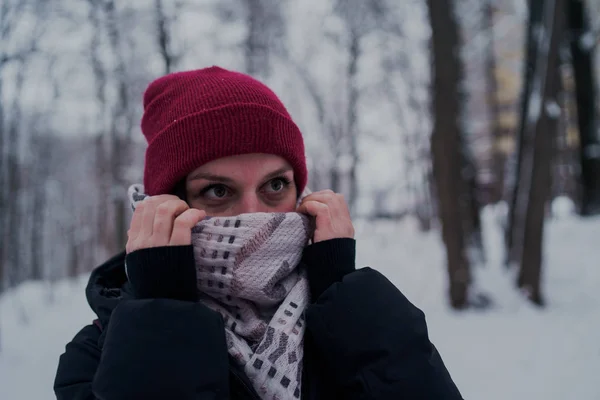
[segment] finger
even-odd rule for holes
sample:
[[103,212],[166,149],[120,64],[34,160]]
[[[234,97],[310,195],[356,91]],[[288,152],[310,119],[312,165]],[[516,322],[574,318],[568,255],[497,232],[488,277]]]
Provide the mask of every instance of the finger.
[[137,207],[143,207],[141,225],[140,231],[137,240],[145,240],[151,237],[153,232],[153,225],[154,221],[156,204],[156,200],[152,198],[147,198],[140,203]]
[[329,223],[331,220],[331,216],[329,208],[326,204],[316,201],[309,201],[300,205],[297,211],[300,213],[311,215],[317,219],[317,227],[324,226],[321,224]]
[[180,198],[174,195],[168,194],[162,194],[164,195],[159,195],[153,196],[147,199],[149,201],[155,202],[157,204],[161,204],[167,201],[172,200],[181,200]]
[[179,199],[175,200],[168,200],[158,205],[156,208],[153,226],[153,231],[151,239],[152,246],[163,246],[169,244],[173,228],[174,220],[189,208],[187,203]]
[[326,203],[328,203],[335,200],[336,195],[333,191],[329,190],[325,191],[315,192],[303,198],[302,202],[313,201],[320,201]]
[[343,195],[335,193],[330,190],[314,193],[314,195],[308,196],[304,200],[303,202],[310,201],[315,201],[323,203],[327,205],[333,220],[343,219],[349,217],[349,210],[346,202]]
[[314,194],[335,194],[335,192],[333,190],[329,189],[326,189],[318,191],[311,193]]
[[350,211],[347,203],[343,194],[336,194],[335,197],[336,197],[335,202],[336,206],[335,208],[336,214],[339,218],[350,219]]
[[130,241],[135,240],[138,236],[140,232],[142,224],[143,214],[145,206],[141,204],[144,202],[140,202],[137,206],[135,210],[131,221],[130,228],[127,233]]
[[196,224],[206,217],[206,211],[191,208],[185,211],[175,219],[171,236],[169,243],[170,246],[174,246],[187,245],[191,244],[191,230]]

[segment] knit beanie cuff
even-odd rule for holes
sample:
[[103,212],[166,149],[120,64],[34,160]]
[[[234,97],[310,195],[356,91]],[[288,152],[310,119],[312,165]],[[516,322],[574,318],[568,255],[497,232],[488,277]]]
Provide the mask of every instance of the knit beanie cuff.
[[[307,174],[302,135],[295,123],[289,118],[267,106],[255,104],[235,103],[220,108],[204,110],[173,121],[150,142],[147,149],[144,176],[144,185],[147,194],[151,196],[171,192],[176,183],[186,177],[191,171],[208,162],[224,157],[244,154],[263,153],[281,156],[289,162],[294,170],[296,186],[300,194],[307,184]],[[209,147],[209,152],[201,150]]]

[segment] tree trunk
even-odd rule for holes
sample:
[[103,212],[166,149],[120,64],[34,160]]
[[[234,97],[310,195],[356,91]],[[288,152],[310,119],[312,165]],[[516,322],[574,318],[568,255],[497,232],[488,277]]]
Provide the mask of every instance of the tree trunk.
[[246,0],[247,14],[247,21],[246,25],[248,30],[244,48],[246,65],[246,72],[251,75],[256,75],[267,71],[268,59],[268,49],[262,34],[262,23],[261,14],[263,13],[261,0]]
[[275,42],[280,41],[283,33],[280,28],[282,24],[279,3],[266,0],[244,0],[247,18],[246,23],[248,31],[244,45],[246,68],[247,73],[254,76],[267,77],[271,71],[270,53],[275,50],[279,52],[280,48],[275,47]]
[[8,183],[7,216],[8,238],[7,242],[9,251],[8,253],[9,281],[10,286],[17,285],[23,280],[26,273],[25,269],[21,262],[22,248],[19,240],[21,236],[22,228],[22,213],[20,201],[21,184],[21,172],[19,156],[19,135],[21,119],[21,108],[19,103],[23,87],[25,67],[22,62],[19,68],[15,84],[15,95],[8,130]]
[[498,84],[496,78],[496,62],[495,45],[494,22],[494,0],[488,0],[484,6],[484,23],[487,28],[489,37],[486,55],[486,66],[489,115],[490,132],[493,138],[493,159],[492,163],[493,175],[493,187],[491,195],[491,203],[496,203],[500,201],[504,198],[505,167],[506,157],[502,144],[504,137],[503,133],[499,124],[500,110],[497,97],[498,93]]
[[466,252],[466,240],[462,221],[468,217],[462,214],[464,209],[459,199],[465,194],[463,178],[461,174],[462,162],[460,150],[461,133],[459,121],[461,114],[460,83],[462,74],[460,60],[458,26],[454,12],[454,5],[452,0],[428,0],[429,16],[432,28],[433,82],[433,107],[434,121],[431,144],[434,177],[436,182],[440,216],[442,223],[442,235],[446,248],[447,262],[449,277],[449,286],[450,303],[453,308],[460,309],[468,306],[468,291],[470,279],[469,261]]
[[[8,169],[7,156],[8,153],[6,148],[4,115],[2,81],[2,77],[0,73],[0,241],[3,243],[7,243],[7,225],[6,220],[7,214],[7,173]],[[1,244],[0,249],[0,295],[7,286],[5,269],[6,265],[6,246]]]
[[163,0],[155,0],[155,13],[157,32],[156,31],[159,50],[165,67],[165,73],[169,74],[172,70],[174,62],[174,57],[171,51],[171,37],[168,28],[168,22],[164,11]]
[[128,224],[126,220],[126,214],[127,204],[125,183],[122,176],[124,163],[128,161],[131,139],[132,122],[129,113],[129,104],[128,81],[126,73],[125,63],[121,49],[121,34],[118,24],[118,16],[114,0],[105,2],[105,11],[107,18],[107,27],[110,46],[116,60],[115,73],[117,85],[117,98],[112,111],[110,131],[110,140],[111,158],[110,169],[111,179],[110,196],[113,205],[114,225],[113,239],[111,248],[111,252],[121,251],[125,246],[127,238],[126,232]]
[[563,12],[564,0],[555,0],[545,3],[541,24],[535,28],[538,33],[538,46],[530,99],[526,106],[526,123],[523,130],[524,138],[523,143],[526,147],[522,149],[522,173],[520,177],[521,189],[516,203],[517,207],[525,209],[524,225],[522,231],[516,230],[515,242],[523,243],[520,253],[520,266],[517,284],[530,301],[537,305],[543,306],[544,300],[541,289],[541,275],[543,256],[543,236],[546,205],[550,195],[551,185],[551,166],[560,112],[557,96],[560,78],[559,65],[559,46],[564,28]]
[[467,240],[466,244],[470,265],[477,264],[483,265],[486,261],[483,239],[481,217],[481,203],[479,197],[479,184],[477,180],[477,173],[475,163],[472,157],[467,157],[466,140],[460,140],[463,147],[461,154],[462,171],[469,171],[467,174],[463,173],[463,178],[466,190],[462,200],[464,209],[462,213],[463,217],[464,232]]
[[[66,235],[68,244],[67,273],[67,277],[72,278],[77,277],[81,269],[80,264],[79,250],[80,244],[79,246],[80,241],[78,237],[78,230],[79,228],[74,222],[67,227],[68,230]],[[72,202],[69,198],[68,203]]]
[[96,245],[96,257],[100,257],[102,253],[109,249],[112,234],[110,224],[110,191],[111,185],[109,172],[110,162],[109,156],[110,150],[108,144],[106,120],[107,110],[106,88],[108,79],[102,60],[101,50],[102,36],[102,12],[101,4],[94,0],[89,0],[89,20],[92,27],[92,33],[90,45],[90,62],[93,73],[99,112],[96,120],[97,130],[94,145],[95,152],[94,156],[95,176],[99,201],[93,211],[95,224],[97,228]]
[[47,177],[45,172],[49,170],[49,149],[41,144],[43,139],[39,137],[36,131],[32,140],[34,148],[35,160],[33,168],[33,202],[31,216],[34,222],[30,232],[31,263],[31,279],[40,280],[44,279],[43,262],[43,255],[45,236],[44,237],[45,222],[46,194],[45,185]]
[[358,161],[358,142],[357,121],[359,93],[357,86],[357,80],[358,62],[360,55],[360,49],[359,36],[352,31],[349,51],[348,76],[349,95],[347,112],[348,114],[347,138],[351,163],[347,172],[348,187],[347,200],[350,211],[353,212],[358,195],[357,168]]
[[[535,140],[535,153],[529,202],[524,230],[523,251],[517,284],[530,301],[537,305],[544,306],[544,299],[541,289],[541,275],[543,259],[543,250],[544,224],[548,201],[550,199],[552,180],[552,162],[555,151],[555,141],[558,128],[558,117],[551,112],[545,111],[538,125]],[[555,63],[554,74],[550,75],[548,91],[549,96],[545,103],[549,108],[557,98],[557,83],[560,78],[560,72]]]
[[[526,207],[519,206],[518,201],[521,191],[528,192],[528,188],[522,188],[521,176],[523,171],[522,162],[524,157],[523,153],[527,145],[526,125],[528,116],[527,111],[531,98],[539,46],[538,39],[534,35],[534,29],[542,23],[543,11],[543,2],[533,0],[529,0],[529,14],[527,28],[525,51],[525,59],[523,83],[523,88],[520,102],[521,108],[518,138],[518,145],[516,155],[516,168],[514,172],[513,184],[509,210],[508,222],[506,227],[505,238],[506,251],[505,252],[505,263],[507,267],[520,260],[520,256],[522,249],[522,242],[515,241],[515,235],[522,235],[523,223],[525,219]],[[529,145],[532,149],[533,144]]]
[[598,112],[596,100],[596,81],[593,61],[594,57],[593,51],[594,41],[593,34],[590,27],[588,14],[583,0],[567,0],[567,9],[570,45],[575,82],[575,88],[577,108],[577,118],[580,142],[580,163],[581,167],[580,178],[582,191],[581,196],[581,215],[587,215],[600,214],[600,140],[598,128]]
[[[12,127],[6,125],[9,120],[7,111],[4,103],[2,74],[5,66],[16,60],[23,60],[32,50],[23,49],[17,54],[11,54],[7,53],[11,46],[2,46],[16,39],[15,32],[19,26],[29,2],[22,0],[15,1],[0,1],[0,45],[0,83],[0,244],[0,271],[0,294],[10,283],[10,264],[15,262],[14,253],[8,251],[14,244],[12,242],[14,234],[11,230],[16,222],[14,214],[15,208],[14,200],[10,198],[16,194],[12,191],[19,180],[19,171],[14,169],[18,160],[15,144],[16,140],[13,136]],[[13,124],[19,124],[18,120]]]

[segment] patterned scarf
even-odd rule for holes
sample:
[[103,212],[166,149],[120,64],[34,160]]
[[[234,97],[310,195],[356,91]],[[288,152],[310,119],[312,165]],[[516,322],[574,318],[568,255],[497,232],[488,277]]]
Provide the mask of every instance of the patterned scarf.
[[[260,213],[244,214],[233,217],[207,217],[192,229],[192,241],[196,266],[200,301],[223,316],[225,323],[225,332],[229,354],[241,365],[261,398],[271,400],[291,398],[300,398],[303,354],[304,312],[309,302],[309,289],[305,271],[298,267],[304,249],[312,235],[310,219],[302,214],[293,213]],[[132,207],[145,198],[142,185],[132,185],[128,192]],[[300,199],[309,194],[307,189]]]

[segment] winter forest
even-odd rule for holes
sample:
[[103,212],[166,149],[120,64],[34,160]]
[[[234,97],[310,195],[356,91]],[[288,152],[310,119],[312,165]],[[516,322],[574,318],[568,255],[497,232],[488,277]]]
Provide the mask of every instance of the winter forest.
[[312,190],[331,189],[346,195],[357,231],[357,265],[380,269],[411,301],[426,312],[431,336],[465,399],[599,399],[600,393],[594,371],[600,370],[600,347],[595,336],[600,328],[600,247],[600,136],[598,94],[600,23],[600,0],[53,0],[0,0],[0,399],[50,399],[58,356],[80,327],[94,319],[83,294],[90,270],[125,248],[131,212],[126,196],[127,187],[142,180],[145,143],[140,131],[143,92],[150,81],[166,73],[215,65],[248,73],[266,82],[281,98],[305,136]]

